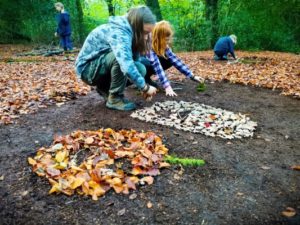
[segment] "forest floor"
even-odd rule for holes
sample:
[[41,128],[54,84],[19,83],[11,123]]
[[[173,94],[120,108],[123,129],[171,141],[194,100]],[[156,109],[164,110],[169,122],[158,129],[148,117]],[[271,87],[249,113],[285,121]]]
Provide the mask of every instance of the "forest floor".
[[[152,105],[153,101],[178,100],[201,103],[237,113],[247,114],[258,125],[253,137],[249,138],[228,140],[191,133],[137,120],[130,117],[131,112],[112,111],[105,108],[104,101],[96,92],[77,80],[74,73],[74,55],[45,57],[41,56],[16,56],[17,53],[29,51],[29,47],[23,46],[2,45],[0,49],[0,145],[0,224],[163,224],[240,225],[300,224],[300,171],[291,168],[300,165],[300,95],[299,56],[286,53],[262,52],[236,52],[245,60],[237,63],[217,62],[211,60],[211,52],[180,53],[183,59],[195,73],[205,77],[207,89],[203,92],[197,92],[195,83],[186,79],[173,70],[168,71],[171,79],[176,81],[173,87],[179,87],[176,98],[166,97],[164,93],[158,93],[151,102],[145,102],[135,89],[131,87],[126,90],[127,97],[137,102],[140,108]],[[139,187],[128,195],[120,194],[110,191],[96,201],[89,197],[76,195],[68,196],[61,194],[48,195],[50,186],[47,180],[33,173],[26,159],[33,156],[40,147],[52,145],[54,135],[66,135],[75,130],[98,130],[99,128],[130,129],[152,131],[162,136],[169,153],[181,157],[200,158],[206,160],[206,165],[201,167],[186,167],[174,166],[161,170],[161,174],[155,177],[153,184]],[[288,206],[292,209],[285,216],[281,213],[286,211]],[[137,194],[135,198],[130,197],[133,193]]]

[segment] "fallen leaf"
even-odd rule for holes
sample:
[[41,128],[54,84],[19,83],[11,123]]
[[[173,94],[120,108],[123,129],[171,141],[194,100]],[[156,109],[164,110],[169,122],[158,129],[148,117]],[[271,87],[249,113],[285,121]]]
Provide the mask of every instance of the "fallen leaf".
[[180,180],[181,178],[178,174],[174,174],[173,178],[176,180]]
[[145,181],[147,184],[148,182],[148,186],[149,185],[153,184],[154,178],[151,176],[148,176],[141,178],[140,181],[143,185]]
[[150,168],[152,169],[149,169],[145,172],[143,173],[151,176],[156,176],[160,174],[160,173],[159,169],[154,168]]
[[78,187],[79,187],[86,181],[82,178],[75,178],[70,184],[70,188],[74,190]]
[[130,195],[129,198],[131,200],[133,200],[137,198],[137,194],[135,193],[134,193]]
[[127,157],[127,156],[131,158],[134,157],[135,153],[131,151],[115,151],[115,155],[119,157]]
[[163,168],[170,167],[170,164],[166,162],[160,162],[159,167],[159,168]]
[[93,137],[89,137],[85,139],[85,143],[88,144],[92,144],[94,142],[94,138]]
[[134,175],[144,174],[144,171],[139,167],[135,167],[133,168],[131,173]]
[[30,191],[25,190],[27,191],[23,191],[21,194],[22,197],[23,195],[23,197],[27,195],[29,192]]
[[54,169],[56,168],[48,167],[46,170],[46,171],[49,175],[53,177],[56,176],[60,175],[60,173],[61,175],[60,170]]
[[136,183],[139,181],[138,177],[136,182],[133,181],[133,180],[128,177],[125,179],[125,181],[128,186],[128,188],[135,190],[136,190],[136,186],[135,183]]
[[28,157],[28,163],[33,166],[37,164],[36,160],[35,160],[30,157]]
[[283,212],[282,210],[282,215],[286,217],[292,217],[296,215],[296,213],[295,209],[291,207],[287,207]]
[[205,121],[204,126],[207,128],[211,126],[211,124],[207,122],[206,122]]
[[60,107],[66,103],[62,102],[59,102],[61,103],[56,103],[56,106],[59,107]]
[[147,204],[147,208],[152,208],[153,206],[153,204],[149,201]]
[[119,216],[123,216],[125,214],[126,210],[124,207],[123,209],[118,211],[117,215]]
[[55,160],[60,163],[60,162],[64,161],[68,154],[67,150],[61,150],[63,151],[59,151],[56,153]]
[[212,114],[209,116],[210,119],[215,120],[216,118],[216,116]]
[[291,167],[291,169],[296,170],[300,170],[300,165],[295,165]]
[[62,149],[63,147],[64,146],[60,143],[59,143],[55,145],[51,148],[51,150],[49,149],[48,151],[52,152],[50,151],[52,151],[55,152]]

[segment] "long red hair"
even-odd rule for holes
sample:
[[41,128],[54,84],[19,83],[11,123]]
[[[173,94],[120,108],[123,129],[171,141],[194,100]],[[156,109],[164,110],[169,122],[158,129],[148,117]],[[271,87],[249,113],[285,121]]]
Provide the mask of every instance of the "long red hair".
[[152,48],[153,50],[158,56],[165,57],[165,51],[167,47],[168,43],[167,42],[167,38],[172,38],[173,34],[173,30],[171,24],[167,21],[164,20],[157,23],[156,24],[152,32]]

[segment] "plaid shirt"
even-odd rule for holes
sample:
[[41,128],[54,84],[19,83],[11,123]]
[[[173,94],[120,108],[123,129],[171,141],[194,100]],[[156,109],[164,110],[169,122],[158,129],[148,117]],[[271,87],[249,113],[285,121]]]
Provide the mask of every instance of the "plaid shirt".
[[[158,57],[156,53],[152,50],[150,50],[150,51],[147,55],[147,57],[149,60],[155,72],[158,77],[161,84],[164,88],[166,88],[170,86],[170,83],[166,76],[166,75],[161,65]],[[167,48],[165,52],[165,55],[166,57],[171,63],[175,68],[188,77],[192,77],[193,75],[188,66],[183,63],[172,51],[170,48]]]

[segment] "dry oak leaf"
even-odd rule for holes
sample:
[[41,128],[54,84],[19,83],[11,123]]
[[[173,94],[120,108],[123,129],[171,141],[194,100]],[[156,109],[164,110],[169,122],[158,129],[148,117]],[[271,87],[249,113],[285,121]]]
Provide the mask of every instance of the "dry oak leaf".
[[296,215],[296,213],[295,209],[291,207],[287,207],[283,212],[282,210],[282,215],[286,217],[292,217]]

